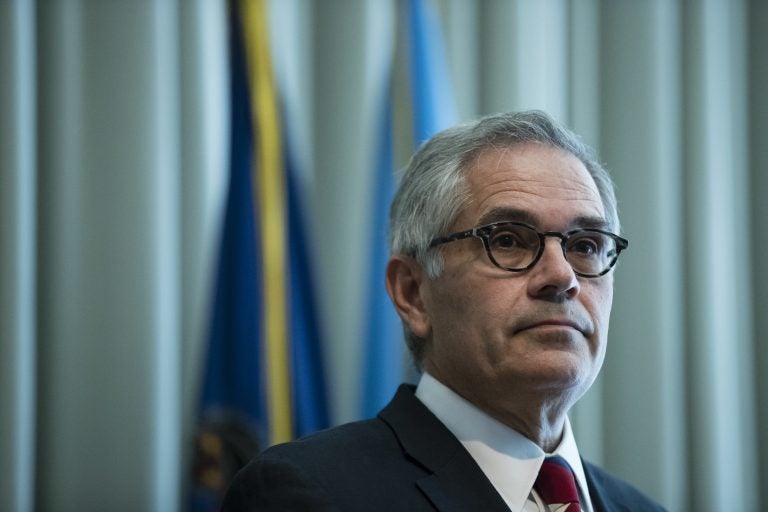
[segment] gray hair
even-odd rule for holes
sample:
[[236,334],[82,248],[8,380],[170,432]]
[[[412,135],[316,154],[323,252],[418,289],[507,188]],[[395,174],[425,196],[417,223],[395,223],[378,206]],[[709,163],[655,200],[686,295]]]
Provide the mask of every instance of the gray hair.
[[[466,178],[469,165],[484,150],[531,142],[546,144],[566,151],[579,159],[592,177],[598,189],[609,225],[617,233],[620,227],[613,183],[607,171],[598,161],[594,151],[574,133],[541,110],[492,115],[442,131],[422,145],[413,156],[403,171],[390,211],[389,242],[391,254],[404,254],[414,257],[423,268],[430,279],[438,277],[442,270],[443,261],[440,250],[430,250],[429,244],[434,238],[445,235],[470,199]],[[425,342],[411,332],[404,323],[406,341],[417,367],[421,364]]]

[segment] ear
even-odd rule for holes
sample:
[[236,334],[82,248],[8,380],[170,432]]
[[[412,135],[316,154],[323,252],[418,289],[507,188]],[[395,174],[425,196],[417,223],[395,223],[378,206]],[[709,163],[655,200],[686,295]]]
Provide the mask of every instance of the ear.
[[425,307],[423,298],[424,288],[427,279],[421,266],[411,257],[400,255],[393,255],[388,263],[386,271],[386,288],[396,310],[401,318],[415,335],[421,338],[427,338],[431,331],[431,323]]

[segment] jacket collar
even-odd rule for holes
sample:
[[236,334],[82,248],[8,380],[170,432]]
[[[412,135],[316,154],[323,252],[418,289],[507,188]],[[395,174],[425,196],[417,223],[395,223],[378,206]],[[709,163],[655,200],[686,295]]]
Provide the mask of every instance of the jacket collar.
[[445,512],[470,510],[497,511],[508,511],[506,504],[469,454],[455,437],[414,395],[414,386],[402,385],[389,405],[382,410],[379,416],[393,431],[406,455],[417,464],[423,467],[428,475],[416,481],[416,484],[438,510]]
[[582,459],[582,464],[587,482],[594,511],[597,512],[631,512],[630,507],[619,501],[612,494],[607,492],[607,486],[602,472],[597,467]]

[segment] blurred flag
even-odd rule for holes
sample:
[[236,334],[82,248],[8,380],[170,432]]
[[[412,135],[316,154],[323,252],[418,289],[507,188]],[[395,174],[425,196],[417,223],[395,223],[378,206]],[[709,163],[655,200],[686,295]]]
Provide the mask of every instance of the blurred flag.
[[408,11],[409,45],[409,62],[412,97],[414,144],[419,145],[440,131],[457,123],[458,119],[457,110],[441,28],[440,15],[436,3],[432,0],[409,0]]
[[388,212],[394,192],[394,173],[392,138],[392,117],[389,87],[386,87],[386,99],[383,103],[380,126],[380,144],[378,149],[372,217],[371,238],[371,258],[368,282],[368,298],[366,344],[364,354],[362,417],[373,417],[391,399],[398,385],[403,381],[405,362],[405,350],[399,318],[386,292],[384,276],[389,254],[387,239]]
[[307,202],[300,195],[292,152],[286,151],[286,172],[288,184],[289,216],[288,230],[290,234],[289,253],[289,292],[292,378],[291,384],[294,413],[293,424],[294,437],[300,437],[329,426],[329,420],[322,347],[320,334],[321,330],[316,305],[314,282],[312,273],[311,256],[307,242],[304,214],[301,206]]
[[216,280],[210,337],[204,371],[194,462],[190,509],[197,511],[216,511],[221,497],[234,473],[261,449],[328,426],[324,378],[308,260],[305,249],[301,207],[288,163],[292,160],[283,141],[268,42],[264,0],[237,0],[230,2],[231,114],[231,148],[230,177]]
[[[388,257],[387,234],[389,207],[394,194],[394,172],[392,134],[392,104],[390,88],[386,87],[382,105],[380,123],[380,141],[377,159],[371,233],[372,257],[368,282],[368,315],[366,344],[364,358],[362,417],[370,417],[376,414],[391,398],[406,374],[405,349],[399,319],[384,289],[384,273]],[[414,148],[436,133],[456,123],[457,115],[441,30],[440,17],[434,0],[408,0],[403,15],[407,30],[411,101],[413,116]],[[388,66],[385,80],[392,80]]]

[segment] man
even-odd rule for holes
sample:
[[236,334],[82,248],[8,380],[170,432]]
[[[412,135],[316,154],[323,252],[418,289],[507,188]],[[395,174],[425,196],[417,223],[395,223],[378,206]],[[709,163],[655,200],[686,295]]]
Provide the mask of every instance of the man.
[[539,511],[654,511],[662,508],[627,484],[581,459],[566,414],[592,384],[603,362],[612,300],[614,264],[628,242],[621,238],[614,191],[609,176],[578,138],[540,111],[492,116],[444,131],[422,146],[407,165],[392,207],[390,223],[391,258],[386,273],[387,290],[403,322],[407,343],[422,376],[417,388],[402,385],[391,403],[374,419],[345,425],[265,451],[237,476],[225,500],[224,510]]

